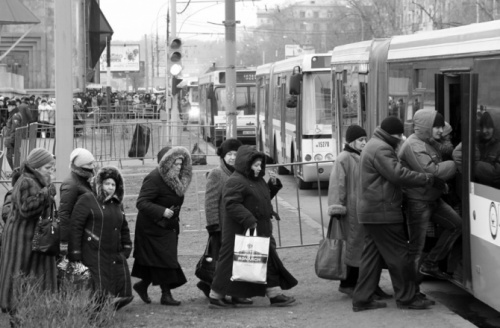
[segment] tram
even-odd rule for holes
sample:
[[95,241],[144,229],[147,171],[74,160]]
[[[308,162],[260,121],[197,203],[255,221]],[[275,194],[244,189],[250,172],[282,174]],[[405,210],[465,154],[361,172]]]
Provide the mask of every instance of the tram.
[[[226,75],[225,70],[215,70],[206,73],[198,78],[200,118],[201,131],[204,139],[218,146],[225,140],[227,123],[226,110]],[[255,69],[247,68],[238,68],[236,71],[236,89],[235,94],[236,98],[237,122],[237,139],[241,141],[245,144],[255,144],[256,133],[255,131],[256,125],[255,104],[256,98],[255,94],[256,90],[255,81]]]
[[378,124],[387,116],[394,115],[402,119],[405,125],[405,134],[409,135],[412,131],[412,117],[417,109],[437,110],[453,128],[452,142],[456,145],[461,144],[462,152],[462,161],[456,180],[447,182],[457,191],[459,202],[457,210],[463,218],[463,234],[461,240],[456,243],[446,262],[441,264],[452,274],[452,282],[460,286],[488,305],[500,311],[500,238],[497,233],[500,210],[500,157],[481,159],[485,147],[494,147],[500,140],[500,128],[492,128],[493,137],[486,146],[480,123],[483,117],[489,116],[489,124],[500,127],[500,20],[453,28],[396,37],[336,47],[332,53],[332,77],[335,93],[332,109],[336,115],[334,130],[338,137],[342,137],[347,124],[356,123],[364,127],[370,135]]
[[[307,54],[264,65],[257,67],[257,146],[277,163],[311,162],[316,161],[335,160],[337,152],[336,143],[332,138],[331,84],[330,75],[331,54]],[[323,162],[317,164],[313,163],[286,167],[280,166],[278,170],[279,175],[293,172],[300,189],[310,189],[315,181],[328,182],[333,162]]]

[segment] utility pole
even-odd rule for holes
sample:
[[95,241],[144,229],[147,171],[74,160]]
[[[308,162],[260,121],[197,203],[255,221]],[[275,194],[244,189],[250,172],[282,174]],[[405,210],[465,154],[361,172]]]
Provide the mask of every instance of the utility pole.
[[[180,121],[179,116],[180,118],[178,107],[177,95],[174,96],[172,92],[172,95],[171,122],[173,123],[172,128],[172,145],[179,145],[178,134],[177,136],[178,130],[178,126]],[[172,15],[171,22],[172,26],[171,31],[172,40],[176,39],[177,34],[176,27],[177,29],[176,22],[176,14],[177,16],[176,7],[176,0],[171,0],[171,9]],[[166,48],[166,57],[168,58],[169,43],[167,41]]]
[[225,21],[223,22],[225,26],[225,39],[226,43],[225,47],[226,61],[226,113],[227,117],[226,138],[237,138],[237,122],[236,99],[236,71],[235,67],[236,55],[236,24],[240,22],[235,20],[235,0],[225,0]]
[[150,92],[149,91],[149,71],[148,67],[149,63],[148,54],[148,42],[147,34],[145,34],[145,58],[146,56],[145,63],[145,72],[144,70],[145,78],[145,83],[146,93]]

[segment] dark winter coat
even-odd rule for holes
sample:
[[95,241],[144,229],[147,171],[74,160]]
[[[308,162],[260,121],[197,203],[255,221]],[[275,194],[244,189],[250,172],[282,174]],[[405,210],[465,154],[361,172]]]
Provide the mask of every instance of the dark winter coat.
[[[241,297],[264,296],[266,287],[275,287],[279,286],[283,289],[290,289],[298,283],[293,276],[285,269],[276,251],[276,244],[272,235],[272,224],[271,220],[273,213],[271,200],[277,193],[282,186],[278,179],[278,184],[266,183],[263,178],[265,174],[265,154],[257,151],[252,146],[241,146],[238,150],[235,165],[235,171],[228,179],[223,189],[223,200],[224,208],[223,217],[222,244],[214,280],[211,288],[220,294]],[[269,260],[276,269],[276,274],[270,282],[270,273],[268,269],[268,285],[231,281],[235,234],[242,234],[256,222],[258,236],[271,237]],[[255,177],[250,165],[258,158],[263,159],[262,168],[259,177]]]
[[205,194],[205,213],[207,224],[207,226],[218,226],[214,229],[217,231],[221,231],[221,218],[223,210],[222,194],[224,185],[232,173],[226,165],[224,159],[220,159],[220,165],[212,170],[208,173]]
[[[124,195],[124,186],[122,177],[117,168],[111,167],[104,167],[96,174],[94,190],[85,194],[79,198],[71,214],[70,223],[71,228],[69,238],[68,256],[70,261],[80,261],[89,268],[93,290],[105,291],[114,296],[124,297],[132,295],[130,273],[126,259],[130,256],[132,244],[129,229],[123,210],[122,203]],[[102,189],[103,181],[112,177],[116,184],[115,194],[108,200]]]
[[[179,212],[184,200],[184,195],[191,181],[192,173],[191,157],[188,151],[182,147],[173,147],[164,156],[157,167],[145,177],[136,203],[138,214],[136,224],[134,244],[134,258],[137,263],[144,266],[175,269],[179,268],[177,257],[177,251],[179,228]],[[178,177],[171,177],[168,173],[177,158],[183,158],[182,166]],[[175,208],[175,215],[169,219],[162,216],[167,208]]]
[[32,241],[36,224],[40,217],[45,218],[49,216],[55,193],[55,187],[47,185],[40,173],[23,163],[21,167],[21,175],[13,189],[12,196],[12,207],[5,226],[0,264],[0,308],[5,309],[14,309],[16,305],[13,301],[13,289],[14,277],[21,273],[28,275],[32,274],[41,279],[41,284],[44,289],[55,291],[57,284],[57,274],[55,256],[49,256],[42,253],[32,252]]
[[340,216],[340,227],[347,242],[345,261],[347,265],[355,267],[360,267],[361,255],[364,244],[364,231],[363,226],[359,223],[356,211],[357,194],[360,182],[359,177],[359,170],[360,154],[352,150],[344,150],[339,155],[333,165],[330,177],[328,195],[328,214],[331,216]]
[[71,164],[71,171],[70,176],[63,181],[60,187],[60,200],[59,213],[61,242],[67,244],[70,232],[70,218],[75,205],[80,196],[92,190],[89,180],[93,175],[93,173]]
[[14,108],[10,113],[9,111],[8,117],[4,131],[4,145],[8,148],[14,148],[15,144],[15,131],[17,128],[22,126],[22,117],[17,108]]
[[[415,131],[404,143],[401,147],[398,154],[401,161],[404,165],[412,170],[423,173],[430,173],[439,178],[446,181],[454,177],[456,170],[456,166],[453,160],[443,161],[441,155],[429,142],[432,136],[433,123],[437,112],[433,110],[418,110],[413,117]],[[443,191],[436,188],[431,185],[413,188],[406,188],[405,192],[408,198],[427,201],[434,201],[440,198]]]
[[358,190],[358,199],[356,207],[359,222],[365,224],[391,224],[403,222],[402,209],[402,187],[421,187],[430,183],[432,174],[419,173],[405,168],[399,160],[395,150],[399,143],[399,139],[392,136],[379,127],[377,127],[372,137],[365,146],[361,154],[360,165],[361,184]]

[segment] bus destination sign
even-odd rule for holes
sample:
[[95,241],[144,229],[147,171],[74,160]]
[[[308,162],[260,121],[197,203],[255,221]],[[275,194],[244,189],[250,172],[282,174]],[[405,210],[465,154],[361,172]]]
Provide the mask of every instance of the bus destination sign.
[[[256,79],[256,72],[254,71],[238,71],[240,72],[236,72],[236,83],[255,83]],[[226,83],[225,74],[225,72],[220,72],[219,79],[219,83]]]

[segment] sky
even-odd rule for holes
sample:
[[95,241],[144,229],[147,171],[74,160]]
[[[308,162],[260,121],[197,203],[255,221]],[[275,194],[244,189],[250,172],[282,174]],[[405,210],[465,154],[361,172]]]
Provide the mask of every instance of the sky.
[[[166,31],[166,16],[169,0],[100,0],[100,7],[114,31],[113,40],[140,40],[146,34],[155,34],[158,27],[158,33],[164,35]],[[224,26],[220,25],[225,17],[225,4],[223,0],[177,0],[177,25],[178,36],[184,39],[204,37],[208,38],[224,37]],[[236,20],[242,21],[236,28],[252,27],[256,25],[256,13],[258,8],[270,8],[291,0],[236,0]]]

